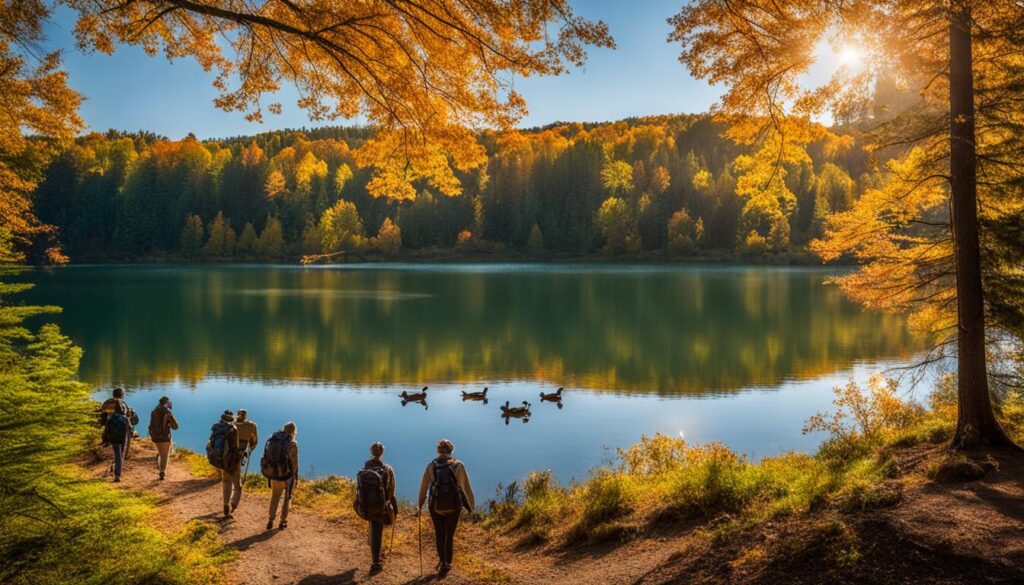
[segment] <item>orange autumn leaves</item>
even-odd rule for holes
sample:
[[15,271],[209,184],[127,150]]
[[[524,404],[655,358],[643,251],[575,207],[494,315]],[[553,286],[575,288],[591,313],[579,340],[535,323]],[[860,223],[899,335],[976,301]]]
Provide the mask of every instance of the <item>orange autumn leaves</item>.
[[205,69],[217,71],[218,106],[228,111],[242,111],[252,120],[261,120],[265,111],[278,112],[281,104],[265,102],[286,82],[295,86],[300,94],[299,104],[316,120],[362,117],[375,127],[377,134],[356,153],[359,164],[377,169],[369,188],[372,194],[399,200],[415,198],[413,182],[423,180],[439,192],[454,196],[461,191],[454,171],[477,168],[486,162],[485,151],[473,137],[473,128],[509,128],[526,113],[526,104],[508,83],[513,76],[556,75],[584,62],[586,45],[613,47],[606,25],[575,16],[567,0],[367,0],[360,2],[269,0],[257,6],[235,0],[67,0],[82,15],[75,29],[81,47],[111,53],[118,43],[138,44],[152,54],[162,52],[170,57],[193,56]]

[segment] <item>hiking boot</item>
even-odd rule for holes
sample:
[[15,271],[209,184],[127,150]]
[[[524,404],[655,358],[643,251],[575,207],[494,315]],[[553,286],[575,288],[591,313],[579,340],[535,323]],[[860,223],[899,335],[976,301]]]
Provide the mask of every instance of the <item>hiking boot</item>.
[[266,526],[266,530],[269,531],[273,529],[273,520],[270,520],[267,524]]
[[165,478],[165,474],[164,472],[160,472],[159,475],[159,480],[163,481]]
[[229,508],[229,507],[225,506],[223,511],[225,519],[229,519],[233,517]]
[[451,565],[447,564],[441,564],[439,568],[438,573],[439,578],[444,578],[451,570]]
[[114,480],[112,481],[117,482],[121,482],[121,480],[120,476],[115,476]]
[[279,529],[283,529],[287,528],[287,522],[285,521],[281,521],[278,527]]
[[380,573],[383,569],[383,567],[382,563],[374,563],[371,567],[368,573],[372,575]]

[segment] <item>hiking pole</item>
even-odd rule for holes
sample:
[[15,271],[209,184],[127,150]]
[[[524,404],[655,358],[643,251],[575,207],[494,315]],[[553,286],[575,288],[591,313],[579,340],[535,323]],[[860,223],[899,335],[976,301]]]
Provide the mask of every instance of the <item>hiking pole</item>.
[[246,464],[244,476],[242,482],[243,485],[245,485],[249,469],[249,463],[251,462],[252,454],[251,449],[246,456]]

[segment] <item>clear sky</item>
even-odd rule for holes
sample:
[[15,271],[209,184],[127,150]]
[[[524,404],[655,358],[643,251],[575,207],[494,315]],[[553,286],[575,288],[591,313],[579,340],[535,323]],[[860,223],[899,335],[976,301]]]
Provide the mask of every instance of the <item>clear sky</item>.
[[[619,48],[615,50],[594,49],[584,68],[556,78],[514,79],[515,89],[526,97],[530,112],[521,125],[534,126],[557,121],[605,121],[640,115],[705,111],[716,100],[720,90],[690,77],[677,58],[679,46],[665,42],[671,27],[665,21],[683,5],[683,0],[576,0],[572,3],[579,14],[607,22]],[[314,125],[295,104],[295,91],[283,90],[284,113],[277,116],[267,113],[262,124],[247,122],[241,114],[224,112],[214,107],[213,75],[204,72],[193,60],[169,62],[162,55],[151,59],[137,47],[119,47],[115,55],[85,54],[75,49],[71,32],[74,14],[62,7],[48,31],[50,45],[64,49],[64,61],[72,86],[86,97],[81,111],[91,130],[104,131],[110,128],[133,131],[143,129],[178,139],[193,131],[200,139]]]

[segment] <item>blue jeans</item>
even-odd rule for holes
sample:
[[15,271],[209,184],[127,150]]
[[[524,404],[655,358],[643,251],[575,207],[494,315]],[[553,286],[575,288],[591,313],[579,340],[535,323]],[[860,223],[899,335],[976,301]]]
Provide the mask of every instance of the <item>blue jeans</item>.
[[114,472],[115,478],[119,478],[122,472],[125,444],[116,444],[112,444],[114,459]]

